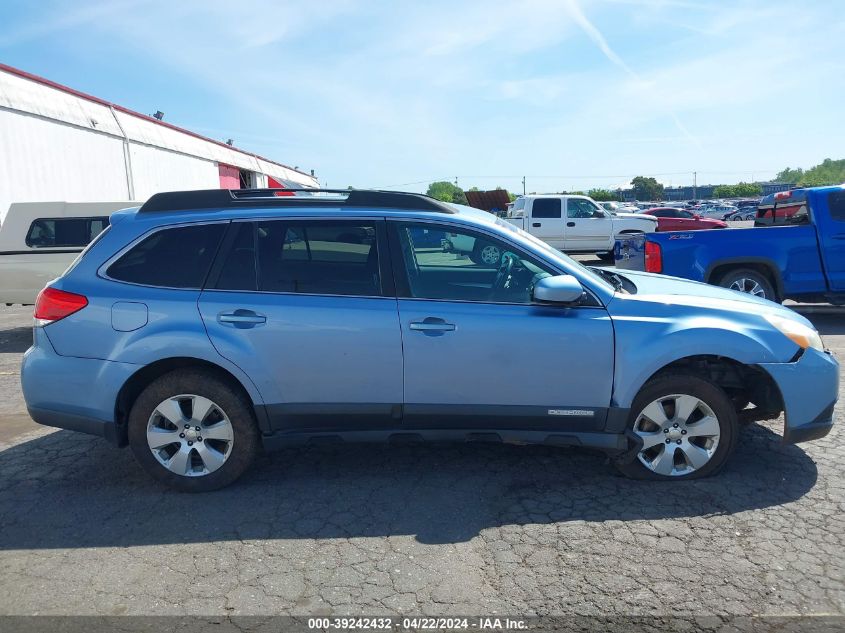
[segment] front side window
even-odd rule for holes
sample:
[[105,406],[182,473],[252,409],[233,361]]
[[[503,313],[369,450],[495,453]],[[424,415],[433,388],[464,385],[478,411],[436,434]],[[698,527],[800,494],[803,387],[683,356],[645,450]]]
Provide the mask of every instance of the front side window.
[[375,223],[356,221],[319,221],[309,222],[287,221],[269,221],[255,224],[255,245],[257,256],[257,282],[259,291],[338,295],[377,296],[382,294]]
[[27,233],[26,240],[27,246],[36,248],[59,247],[85,247],[110,224],[108,217],[94,217],[92,218],[40,218],[33,221]]
[[567,200],[567,217],[572,219],[583,218],[591,218],[596,217],[594,213],[598,210],[596,206],[586,199],[576,198],[571,198]]
[[113,279],[143,285],[175,288],[198,289],[202,287],[225,229],[225,224],[217,223],[167,228],[156,232],[144,239],[124,254],[108,268],[107,275]]
[[[401,253],[407,288],[403,291],[399,282],[400,294],[414,298],[459,301],[471,301],[526,304],[531,303],[533,286],[540,279],[554,274],[551,269],[502,241],[468,229],[427,224],[392,223],[395,238],[398,242],[397,251]],[[442,247],[418,242],[421,228],[443,232],[446,236]]]

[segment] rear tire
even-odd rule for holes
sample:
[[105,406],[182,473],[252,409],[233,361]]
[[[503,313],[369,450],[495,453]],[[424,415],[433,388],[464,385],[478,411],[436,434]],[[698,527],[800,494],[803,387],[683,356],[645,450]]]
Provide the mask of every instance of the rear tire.
[[138,397],[132,407],[128,419],[128,440],[137,462],[155,479],[177,490],[188,492],[206,492],[227,486],[240,477],[251,465],[260,446],[260,438],[251,405],[243,394],[217,373],[202,369],[179,369],[168,373],[151,382]]
[[777,301],[777,296],[774,288],[770,280],[763,274],[755,270],[749,269],[736,269],[728,272],[720,278],[718,285],[727,288],[740,292],[744,292],[750,294],[773,301]]
[[643,447],[630,463],[617,464],[617,468],[626,476],[637,479],[660,480],[696,479],[714,474],[722,468],[735,448],[738,435],[738,421],[733,402],[718,385],[696,376],[683,374],[654,378],[643,387],[632,405],[628,428],[643,439]]

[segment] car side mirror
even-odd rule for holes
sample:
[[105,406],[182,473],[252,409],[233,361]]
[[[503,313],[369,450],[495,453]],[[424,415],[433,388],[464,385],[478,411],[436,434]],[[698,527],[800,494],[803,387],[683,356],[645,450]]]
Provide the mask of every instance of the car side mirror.
[[533,299],[540,303],[563,304],[571,304],[580,300],[584,293],[583,285],[572,275],[558,275],[543,278],[537,281],[534,287],[533,294]]
[[604,218],[608,217],[608,213],[604,211],[599,210],[595,210],[593,213],[592,217],[595,218]]

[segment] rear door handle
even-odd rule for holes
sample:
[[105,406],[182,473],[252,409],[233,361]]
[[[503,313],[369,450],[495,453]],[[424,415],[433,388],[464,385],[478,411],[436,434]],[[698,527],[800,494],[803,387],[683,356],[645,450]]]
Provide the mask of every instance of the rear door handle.
[[537,222],[532,224],[533,227],[541,227],[541,223]]
[[567,222],[566,226],[569,227],[574,227],[576,226],[575,222],[569,221],[571,222]]
[[845,234],[837,234],[833,236],[833,239],[838,240],[845,240]]
[[266,323],[267,319],[265,315],[259,314],[251,310],[239,309],[232,312],[223,312],[218,315],[217,319],[220,323],[233,325],[239,328],[249,328]]
[[434,317],[428,317],[422,321],[414,321],[410,322],[409,327],[411,330],[420,331],[425,334],[434,335],[439,335],[445,332],[453,331],[457,328],[454,324],[448,323],[442,319]]

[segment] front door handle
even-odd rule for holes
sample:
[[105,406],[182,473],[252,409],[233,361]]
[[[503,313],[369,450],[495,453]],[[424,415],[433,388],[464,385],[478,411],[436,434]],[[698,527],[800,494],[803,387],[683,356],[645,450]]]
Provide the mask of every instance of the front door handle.
[[845,240],[845,234],[837,234],[833,236],[834,241],[835,240]]
[[217,318],[218,322],[225,324],[231,324],[238,328],[249,328],[266,323],[267,319],[265,315],[259,314],[253,311],[244,309],[238,309],[232,312],[221,312]]
[[448,323],[442,319],[434,317],[428,317],[422,321],[414,321],[410,322],[409,327],[411,330],[420,331],[427,335],[441,335],[445,332],[453,331],[457,328],[454,324]]
[[571,222],[567,222],[566,226],[569,227],[574,227],[576,226],[575,222],[569,221]]
[[536,222],[531,225],[534,227],[540,227],[542,226],[541,223],[537,222]]

